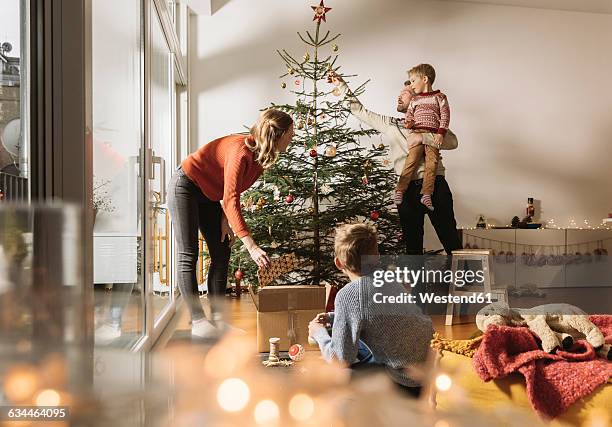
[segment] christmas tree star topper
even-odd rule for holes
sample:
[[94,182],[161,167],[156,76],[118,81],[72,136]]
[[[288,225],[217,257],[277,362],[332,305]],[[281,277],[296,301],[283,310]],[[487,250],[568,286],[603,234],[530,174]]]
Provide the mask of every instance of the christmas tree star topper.
[[324,5],[324,0],[321,0],[320,5],[318,6],[311,6],[311,7],[315,13],[313,20],[313,21],[317,21],[320,23],[322,19],[322,21],[326,22],[326,13],[331,10],[333,9]]

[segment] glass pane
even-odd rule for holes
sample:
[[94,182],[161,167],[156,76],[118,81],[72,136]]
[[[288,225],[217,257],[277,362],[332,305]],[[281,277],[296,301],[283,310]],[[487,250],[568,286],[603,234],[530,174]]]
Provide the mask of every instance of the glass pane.
[[39,343],[47,347],[62,347],[68,344],[80,343],[84,336],[82,328],[85,321],[82,267],[82,258],[78,255],[80,244],[80,212],[76,207],[58,205],[34,206],[8,203],[0,205],[0,293],[0,350],[13,349],[17,345],[26,350]]
[[170,285],[172,276],[171,265],[171,240],[166,186],[171,176],[173,161],[172,153],[176,146],[174,126],[175,120],[173,70],[172,58],[161,25],[157,16],[152,16],[151,29],[151,147],[153,154],[151,189],[151,204],[153,252],[152,256],[153,274],[153,309],[156,320],[167,305],[172,303],[173,293]]
[[23,114],[27,111],[27,65],[25,61],[28,45],[26,37],[28,33],[25,24],[28,14],[23,0],[3,0],[0,15],[0,200],[28,200],[29,189],[27,180],[28,176],[28,114]]
[[144,318],[141,226],[142,222],[142,164],[141,160],[142,136],[142,69],[141,2],[137,0],[107,0],[93,2],[92,35],[93,46],[92,57],[94,145],[94,206],[95,210],[94,237],[94,269],[96,340],[97,345],[110,345],[124,347],[131,347],[144,333]]

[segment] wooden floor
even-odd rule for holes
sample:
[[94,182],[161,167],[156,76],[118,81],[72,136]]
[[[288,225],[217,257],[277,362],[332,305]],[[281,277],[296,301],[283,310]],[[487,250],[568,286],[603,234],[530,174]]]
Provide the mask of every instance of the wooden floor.
[[[228,323],[244,331],[248,336],[252,337],[253,347],[255,353],[256,339],[256,308],[249,294],[243,294],[240,298],[230,297],[226,297],[225,311],[225,318]],[[435,314],[432,318],[434,329],[445,337],[455,339],[466,339],[470,338],[478,331],[474,322],[474,316],[468,316],[458,319],[459,323],[452,326],[444,326],[445,316]],[[190,330],[189,315],[184,304],[182,304],[175,318],[164,332],[155,346],[155,350],[161,350],[167,346],[171,346],[173,342],[173,337],[179,336],[186,337]],[[203,308],[208,312],[207,299],[202,297]]]

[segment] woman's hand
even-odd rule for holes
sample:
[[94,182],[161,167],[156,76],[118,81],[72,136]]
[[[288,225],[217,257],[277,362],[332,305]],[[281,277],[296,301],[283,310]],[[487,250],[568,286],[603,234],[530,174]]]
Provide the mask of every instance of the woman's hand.
[[242,240],[250,255],[254,262],[261,268],[266,268],[270,266],[270,260],[266,252],[261,249],[255,242],[251,235],[247,235],[242,238]]
[[269,257],[265,251],[256,245],[252,248],[248,249],[249,253],[251,257],[258,266],[260,268],[267,268],[271,265]]
[[222,214],[221,223],[221,242],[225,242],[226,237],[226,235],[229,241],[229,246],[233,245],[235,241],[235,236],[230,226],[227,218],[225,214]]

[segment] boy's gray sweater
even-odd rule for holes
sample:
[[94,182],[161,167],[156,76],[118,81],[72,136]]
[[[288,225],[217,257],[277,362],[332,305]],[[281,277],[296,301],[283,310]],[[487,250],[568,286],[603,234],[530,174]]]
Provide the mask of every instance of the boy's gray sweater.
[[416,305],[408,303],[374,303],[374,294],[379,293],[385,296],[398,295],[407,292],[403,285],[398,283],[386,283],[381,287],[374,287],[372,276],[364,276],[342,287],[336,296],[331,338],[325,328],[319,329],[313,338],[318,342],[323,356],[328,361],[336,359],[350,365],[356,361],[360,339],[369,347],[377,363],[385,366],[395,381],[406,386],[419,386],[420,384],[406,375],[405,368],[412,364],[420,364],[426,361],[433,330],[431,319],[423,314]]

